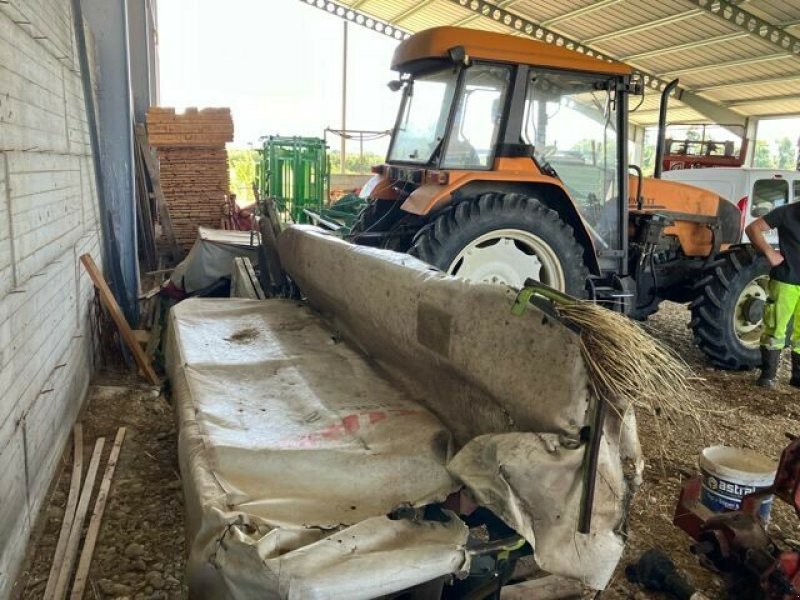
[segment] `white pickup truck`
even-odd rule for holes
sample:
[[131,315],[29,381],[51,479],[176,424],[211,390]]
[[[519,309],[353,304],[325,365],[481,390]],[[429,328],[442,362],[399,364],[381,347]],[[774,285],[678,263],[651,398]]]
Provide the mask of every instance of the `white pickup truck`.
[[[715,192],[738,206],[743,213],[745,225],[766,214],[772,209],[782,205],[800,200],[800,171],[751,168],[715,167],[711,168],[664,171],[663,179],[682,182]],[[766,237],[770,243],[777,244],[777,231],[770,231]],[[743,242],[749,242],[743,234]]]

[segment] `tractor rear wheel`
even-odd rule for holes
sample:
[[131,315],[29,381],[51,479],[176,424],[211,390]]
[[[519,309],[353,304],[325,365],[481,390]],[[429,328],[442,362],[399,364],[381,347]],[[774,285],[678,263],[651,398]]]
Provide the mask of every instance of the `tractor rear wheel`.
[[768,296],[767,287],[770,268],[766,258],[748,246],[734,249],[721,255],[708,267],[695,287],[700,293],[690,305],[692,317],[690,325],[694,333],[695,342],[715,366],[726,369],[738,370],[749,369],[759,366],[761,361],[759,349],[760,338],[763,327],[763,309]]
[[583,249],[574,236],[572,228],[563,221],[557,213],[535,198],[519,194],[487,193],[476,198],[461,200],[426,225],[416,234],[409,253],[451,275],[470,281],[506,284],[520,289],[528,277],[577,297],[585,297],[588,269],[584,262]]

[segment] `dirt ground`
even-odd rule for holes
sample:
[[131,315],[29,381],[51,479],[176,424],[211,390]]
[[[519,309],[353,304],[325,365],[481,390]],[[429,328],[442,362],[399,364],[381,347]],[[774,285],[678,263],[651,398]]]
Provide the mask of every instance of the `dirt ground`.
[[[93,561],[86,598],[185,598],[184,576],[185,550],[183,527],[183,501],[178,474],[176,433],[171,409],[165,397],[128,374],[106,372],[97,377],[90,392],[91,398],[84,420],[85,465],[97,436],[107,437],[101,472],[118,426],[128,427]],[[696,395],[690,399],[704,415],[700,430],[691,421],[670,423],[660,417],[660,429],[667,432],[667,438],[659,437],[653,415],[638,414],[641,440],[647,460],[644,482],[632,507],[629,542],[619,570],[603,598],[657,598],[624,580],[623,568],[651,546],[661,547],[703,592],[713,598],[723,597],[721,580],[699,566],[695,557],[689,553],[690,539],[670,523],[681,483],[696,470],[696,457],[704,447],[721,443],[751,448],[776,458],[786,443],[785,432],[799,433],[800,393],[783,384],[771,392],[754,387],[754,372],[721,372],[708,367],[700,353],[694,349],[688,327],[688,312],[681,306],[668,304],[645,325],[649,331],[679,352],[695,370],[698,378]],[[29,563],[18,583],[17,598],[40,598],[44,590],[69,487],[71,456],[65,457],[63,470],[40,520],[38,543],[31,551]],[[773,511],[773,533],[784,538],[800,540],[800,521],[777,503]],[[781,372],[784,383],[788,377],[785,364]]]
[[[725,598],[722,580],[699,566],[697,559],[689,552],[690,538],[672,525],[672,517],[682,481],[697,471],[696,460],[704,447],[721,444],[750,448],[776,459],[788,442],[785,433],[800,434],[800,392],[787,385],[789,356],[784,356],[781,372],[781,383],[776,390],[766,391],[754,385],[757,372],[731,372],[712,369],[692,343],[688,312],[683,306],[665,302],[661,311],[645,324],[647,330],[679,353],[694,370],[698,378],[695,396],[689,399],[704,414],[700,430],[689,420],[671,423],[662,418],[660,422],[663,438],[658,435],[653,415],[638,414],[639,433],[647,463],[644,480],[632,508],[630,537],[623,560],[609,589],[603,594],[604,598],[661,597],[653,594],[642,594],[641,589],[625,581],[624,566],[634,561],[648,548],[657,547],[665,551],[696,587],[712,598]],[[791,543],[800,538],[800,521],[788,507],[776,501],[772,513],[771,533]]]
[[[177,599],[187,597],[187,591],[183,584],[185,561],[184,519],[183,500],[178,471],[176,431],[170,405],[158,390],[146,385],[127,373],[103,372],[96,377],[91,388],[87,411],[82,420],[84,445],[84,476],[96,438],[104,436],[106,441],[97,480],[101,479],[118,427],[126,427],[127,431],[117,465],[91,567],[85,598]],[[25,599],[41,598],[44,593],[70,485],[72,458],[70,440],[61,475],[55,483],[48,505],[43,509],[38,529],[38,544],[31,551],[27,567],[18,581],[14,596]],[[87,524],[94,504],[92,496]]]

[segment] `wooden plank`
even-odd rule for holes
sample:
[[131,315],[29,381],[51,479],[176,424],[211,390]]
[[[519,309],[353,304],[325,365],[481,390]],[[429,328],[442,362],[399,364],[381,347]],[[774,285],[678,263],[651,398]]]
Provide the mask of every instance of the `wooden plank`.
[[54,594],[54,600],[64,600],[67,591],[73,564],[77,555],[83,525],[88,508],[92,491],[96,477],[103,448],[106,439],[102,437],[97,439],[94,448],[85,480],[68,540],[64,560],[61,567]]
[[142,329],[136,329],[132,331],[134,336],[139,344],[146,344],[150,336],[150,332],[146,330]]
[[152,360],[159,345],[161,338],[161,332],[162,328],[161,324],[162,302],[160,297],[155,300],[156,304],[154,308],[154,317],[149,339],[145,350],[148,357]]
[[135,154],[136,196],[138,230],[140,234],[139,245],[143,251],[146,268],[150,270],[154,269],[157,262],[157,250],[155,238],[154,220],[151,212],[149,192],[144,171],[145,167],[140,152],[136,150]]
[[114,473],[127,429],[121,426],[118,431],[112,448],[95,503],[94,509],[84,541],[82,552],[76,573],[70,598],[74,600],[82,600],[87,581],[94,550]]
[[106,308],[139,367],[146,377],[152,384],[160,386],[161,383],[150,362],[140,346],[134,333],[125,318],[102,274],[89,254],[83,254],[80,259],[99,292],[101,301]]
[[64,514],[52,564],[43,598],[45,600],[53,600],[58,578],[63,561],[71,528],[75,515],[81,484],[83,457],[83,446],[82,425],[79,423],[74,425],[73,432],[73,465],[71,482]]
[[161,186],[159,173],[152,156],[145,131],[144,126],[140,124],[135,126],[135,132],[136,144],[141,157],[148,172],[149,178],[157,201],[160,219],[163,228],[169,244],[168,250],[173,261],[177,261],[179,257],[179,251],[168,206]]
[[531,599],[542,600],[556,600],[570,598],[579,598],[587,590],[580,581],[559,576],[550,575],[540,578],[526,581],[516,584],[502,587],[500,594],[500,600],[527,600]]

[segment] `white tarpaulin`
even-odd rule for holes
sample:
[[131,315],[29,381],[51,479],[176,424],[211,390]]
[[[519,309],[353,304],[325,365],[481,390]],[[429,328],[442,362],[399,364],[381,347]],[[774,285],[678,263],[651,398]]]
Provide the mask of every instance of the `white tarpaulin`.
[[171,313],[167,361],[179,416],[181,465],[186,495],[191,593],[197,597],[276,598],[374,598],[447,575],[464,576],[469,566],[466,526],[452,513],[442,521],[386,517],[399,507],[438,503],[463,486],[476,501],[496,513],[531,544],[537,564],[547,572],[577,578],[593,588],[604,588],[621,554],[623,542],[618,534],[631,488],[622,471],[625,460],[641,467],[632,415],[624,426],[614,413],[608,417],[601,449],[591,535],[577,533],[586,445],[578,440],[591,406],[576,334],[533,306],[522,318],[510,315],[514,292],[499,286],[467,284],[431,271],[427,266],[405,255],[353,246],[310,230],[291,228],[279,240],[283,265],[326,322],[307,306],[291,300],[192,299],[178,304]]
[[231,277],[234,257],[248,257],[254,266],[258,264],[258,247],[259,241],[257,232],[222,230],[199,227],[196,241],[183,261],[177,265],[170,277],[170,282],[179,289],[189,294],[207,287],[224,277]]

